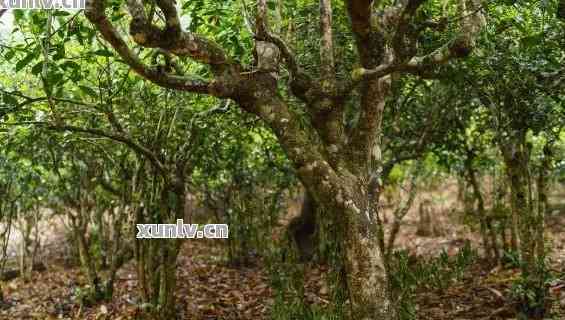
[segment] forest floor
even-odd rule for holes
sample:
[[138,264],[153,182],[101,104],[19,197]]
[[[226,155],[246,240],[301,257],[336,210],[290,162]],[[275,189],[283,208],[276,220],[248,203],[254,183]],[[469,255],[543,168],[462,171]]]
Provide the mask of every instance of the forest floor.
[[[184,243],[178,262],[178,284],[177,293],[180,318],[193,320],[216,319],[269,319],[269,313],[274,301],[267,268],[259,258],[252,267],[231,267],[226,265],[221,246],[211,240],[192,240]],[[134,264],[130,263],[120,270],[113,300],[83,309],[77,304],[76,289],[86,282],[78,267],[68,265],[63,245],[50,245],[42,261],[47,267],[46,271],[33,273],[31,281],[25,283],[21,277],[4,283],[2,290],[7,303],[0,306],[0,320],[33,319],[68,319],[115,320],[138,319],[140,314]],[[491,265],[477,259],[465,271],[462,277],[449,283],[444,289],[421,288],[417,290],[415,301],[418,319],[430,320],[473,319],[512,319],[512,304],[509,297],[512,283],[519,275],[517,269]],[[437,217],[442,230],[432,237],[415,237],[416,216],[407,216],[398,245],[417,257],[437,256],[442,250],[451,256],[455,255],[467,240],[476,237],[472,231],[458,224],[447,224],[450,210],[443,210]],[[560,212],[548,218],[548,236],[552,243],[552,254],[549,259],[552,270],[561,277],[551,282],[550,289],[553,317],[547,319],[564,320],[565,314],[565,212]],[[306,303],[322,306],[329,304],[328,288],[326,283],[327,267],[306,265]]]
[[[260,261],[254,266],[233,268],[210,258],[216,255],[221,256],[218,247],[203,241],[194,241],[184,244],[179,260],[177,297],[180,318],[193,320],[214,319],[268,319],[273,300],[267,271]],[[8,282],[3,289],[8,302],[0,311],[0,319],[62,319],[115,320],[138,319],[141,313],[136,300],[137,293],[134,267],[130,264],[120,272],[113,301],[82,309],[78,305],[74,296],[77,286],[85,281],[77,267],[69,268],[61,258],[46,262],[49,270],[42,272],[34,272],[32,280],[26,283],[20,278]],[[418,319],[511,319],[513,313],[508,298],[511,282],[519,275],[517,270],[491,267],[478,261],[468,268],[463,278],[452,283],[445,290],[420,290],[416,296]],[[325,277],[327,268],[308,266],[306,274],[306,290],[305,299],[310,303],[325,305],[329,300]],[[565,319],[565,280],[552,283],[553,319]],[[562,264],[560,272],[565,272]]]

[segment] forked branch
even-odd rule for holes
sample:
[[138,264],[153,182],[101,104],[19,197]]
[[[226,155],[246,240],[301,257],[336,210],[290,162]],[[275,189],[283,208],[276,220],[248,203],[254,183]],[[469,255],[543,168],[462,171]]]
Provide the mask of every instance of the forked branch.
[[[224,97],[230,95],[230,90],[216,81],[206,81],[197,76],[182,76],[166,73],[161,69],[145,65],[137,55],[132,51],[105,14],[105,0],[90,0],[85,11],[87,17],[100,31],[103,37],[117,52],[126,64],[130,66],[134,71],[143,77],[163,87],[185,91],[208,94],[220,97]],[[136,42],[147,47],[158,47],[178,55],[184,52],[192,57],[200,57],[202,62],[209,62],[213,58],[216,63],[219,59],[225,62],[225,57],[216,50],[206,58],[198,49],[208,42],[201,41],[200,37],[182,33],[179,37],[185,41],[181,43],[177,41],[174,45],[165,43],[168,37],[164,37],[159,28],[145,24],[145,13],[143,8],[138,8],[136,0],[130,0],[130,9],[134,15],[132,23],[133,28],[132,33]],[[175,18],[171,18],[173,13],[164,1],[159,1],[164,9],[165,15],[170,18],[164,31],[171,30],[174,36],[176,28]],[[135,31],[135,27],[139,27],[140,32]],[[158,35],[158,40],[154,37]]]

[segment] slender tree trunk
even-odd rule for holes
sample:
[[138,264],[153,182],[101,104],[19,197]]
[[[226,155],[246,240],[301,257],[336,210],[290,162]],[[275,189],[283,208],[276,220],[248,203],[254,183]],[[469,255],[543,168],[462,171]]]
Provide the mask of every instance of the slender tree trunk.
[[[518,316],[519,319],[542,319],[547,312],[546,300],[548,295],[547,288],[544,283],[545,269],[544,231],[543,214],[545,206],[538,207],[538,213],[534,214],[534,210],[529,164],[531,145],[526,142],[525,134],[521,135],[505,148],[504,156],[510,183],[513,214],[518,218],[519,244],[521,259],[522,278],[525,282],[528,293],[533,293],[533,297],[526,295],[521,297]],[[545,196],[545,178],[541,176],[538,182],[538,200],[542,200]]]
[[543,156],[538,177],[537,186],[538,198],[537,196],[538,203],[536,239],[536,254],[539,259],[545,257],[545,242],[544,238],[545,224],[545,218],[547,207],[548,198],[547,195],[548,188],[547,183],[548,177],[548,173],[551,169],[551,146],[548,142],[543,149]]
[[[160,280],[158,306],[159,304],[159,314],[163,320],[175,319],[176,317],[175,291],[176,287],[176,269],[177,251],[175,247],[177,245],[173,242],[163,244],[164,250],[162,256]],[[172,241],[176,240],[166,239]]]
[[[175,300],[177,259],[182,239],[136,239],[136,249],[137,271],[140,282],[141,295],[144,302],[149,303],[153,306],[146,314],[153,319],[165,320],[176,319],[176,305]],[[166,183],[160,186],[159,197],[148,197],[148,205],[153,201],[160,201],[157,215],[160,223],[174,223],[178,219],[184,218],[186,207],[186,189],[184,177],[180,173],[172,184]],[[147,223],[142,211],[137,212],[137,223]]]
[[504,153],[505,162],[507,169],[511,193],[511,201],[513,224],[517,225],[519,236],[519,245],[521,257],[523,261],[523,271],[526,276],[532,274],[535,263],[534,240],[535,235],[532,231],[536,224],[534,217],[531,211],[531,204],[529,203],[528,190],[529,181],[528,176],[529,153],[526,149],[525,137],[514,142],[511,146],[507,147]]
[[473,190],[473,196],[477,204],[477,208],[480,222],[481,236],[485,253],[488,258],[494,258],[497,262],[500,258],[496,238],[496,233],[488,216],[485,207],[484,200],[477,177],[476,171],[471,162],[474,156],[471,152],[468,156],[468,160],[465,165],[469,182]]
[[519,212],[520,208],[516,200],[516,195],[518,192],[512,183],[512,178],[511,178],[513,174],[511,169],[507,163],[506,168],[509,183],[510,191],[510,204],[511,208],[510,225],[510,247],[512,251],[517,252],[518,250],[519,239],[518,238],[518,226]]
[[88,241],[86,237],[87,231],[86,223],[84,215],[85,213],[82,207],[78,209],[78,217],[72,216],[72,212],[68,214],[71,219],[71,223],[73,230],[75,239],[77,242],[79,254],[80,261],[83,268],[86,274],[89,283],[96,292],[98,292],[100,288],[99,285],[99,278],[96,269],[95,263],[92,256],[91,256],[88,244]]

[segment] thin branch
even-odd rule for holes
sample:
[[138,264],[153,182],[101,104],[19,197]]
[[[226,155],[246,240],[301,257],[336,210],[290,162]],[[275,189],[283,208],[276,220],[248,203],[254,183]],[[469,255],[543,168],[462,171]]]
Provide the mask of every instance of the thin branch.
[[[19,109],[27,105],[36,103],[41,102],[48,101],[49,97],[45,96],[41,97],[32,97],[25,95],[18,91],[8,91],[4,89],[0,88],[0,92],[6,94],[11,95],[15,97],[22,98],[25,100],[15,105],[13,109]],[[86,103],[82,101],[70,99],[51,97],[52,101],[72,104],[86,106],[95,108],[98,105]]]
[[110,139],[124,144],[139,154],[147,158],[164,177],[166,171],[164,166],[155,154],[150,150],[136,142],[129,137],[119,134],[109,133],[101,129],[89,128],[85,128],[68,125],[54,125],[48,122],[34,121],[27,121],[25,122],[19,122],[3,123],[3,125],[36,125],[52,131],[67,131],[85,133]]
[[363,80],[371,77],[380,78],[401,70],[403,66],[393,63],[383,63],[373,69],[358,68],[353,71],[349,80],[342,87],[339,91],[338,96],[346,96],[360,84]]

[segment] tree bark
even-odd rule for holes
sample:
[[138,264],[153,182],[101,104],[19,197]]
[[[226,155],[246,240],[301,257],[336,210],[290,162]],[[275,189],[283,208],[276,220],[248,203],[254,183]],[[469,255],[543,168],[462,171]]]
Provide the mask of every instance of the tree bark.
[[301,260],[305,261],[309,261],[315,253],[315,250],[318,244],[316,237],[317,223],[316,218],[317,212],[317,206],[313,197],[307,192],[306,192],[303,199],[300,214],[291,220],[288,226],[288,232],[290,237],[294,241],[299,253]]
[[547,193],[548,191],[548,174],[551,169],[552,154],[551,147],[551,142],[547,142],[543,149],[543,155],[539,170],[537,185],[537,190],[538,194],[537,201],[538,201],[537,220],[536,227],[537,225],[535,245],[537,258],[541,258],[545,257],[545,239],[544,235],[545,225],[545,218],[547,209],[548,199]]
[[534,272],[535,260],[534,243],[534,234],[532,231],[536,222],[532,214],[527,188],[530,182],[528,177],[529,167],[529,151],[526,146],[525,135],[521,135],[505,147],[503,153],[509,181],[511,193],[511,203],[513,227],[517,227],[519,238],[519,244],[520,254],[523,261],[523,271],[527,277]]
[[490,219],[487,215],[483,197],[477,177],[476,169],[473,166],[472,161],[474,157],[474,153],[470,150],[468,150],[465,166],[468,180],[473,190],[473,196],[477,204],[477,208],[479,217],[481,234],[484,249],[485,253],[488,258],[494,258],[497,262],[500,258],[496,238],[496,233],[493,227]]
[[[351,319],[394,319],[396,318],[388,284],[386,269],[382,249],[378,246],[379,241],[376,232],[369,230],[370,226],[360,226],[360,222],[358,218],[354,216],[349,216],[350,222],[353,226],[347,229],[345,240],[345,249],[346,259],[345,263],[347,275],[347,283],[352,306]],[[360,231],[356,232],[359,228],[364,229]]]
[[431,202],[428,198],[420,203],[419,208],[419,216],[418,227],[416,232],[417,236],[428,237],[433,236],[434,232],[433,224],[430,211],[431,209]]

